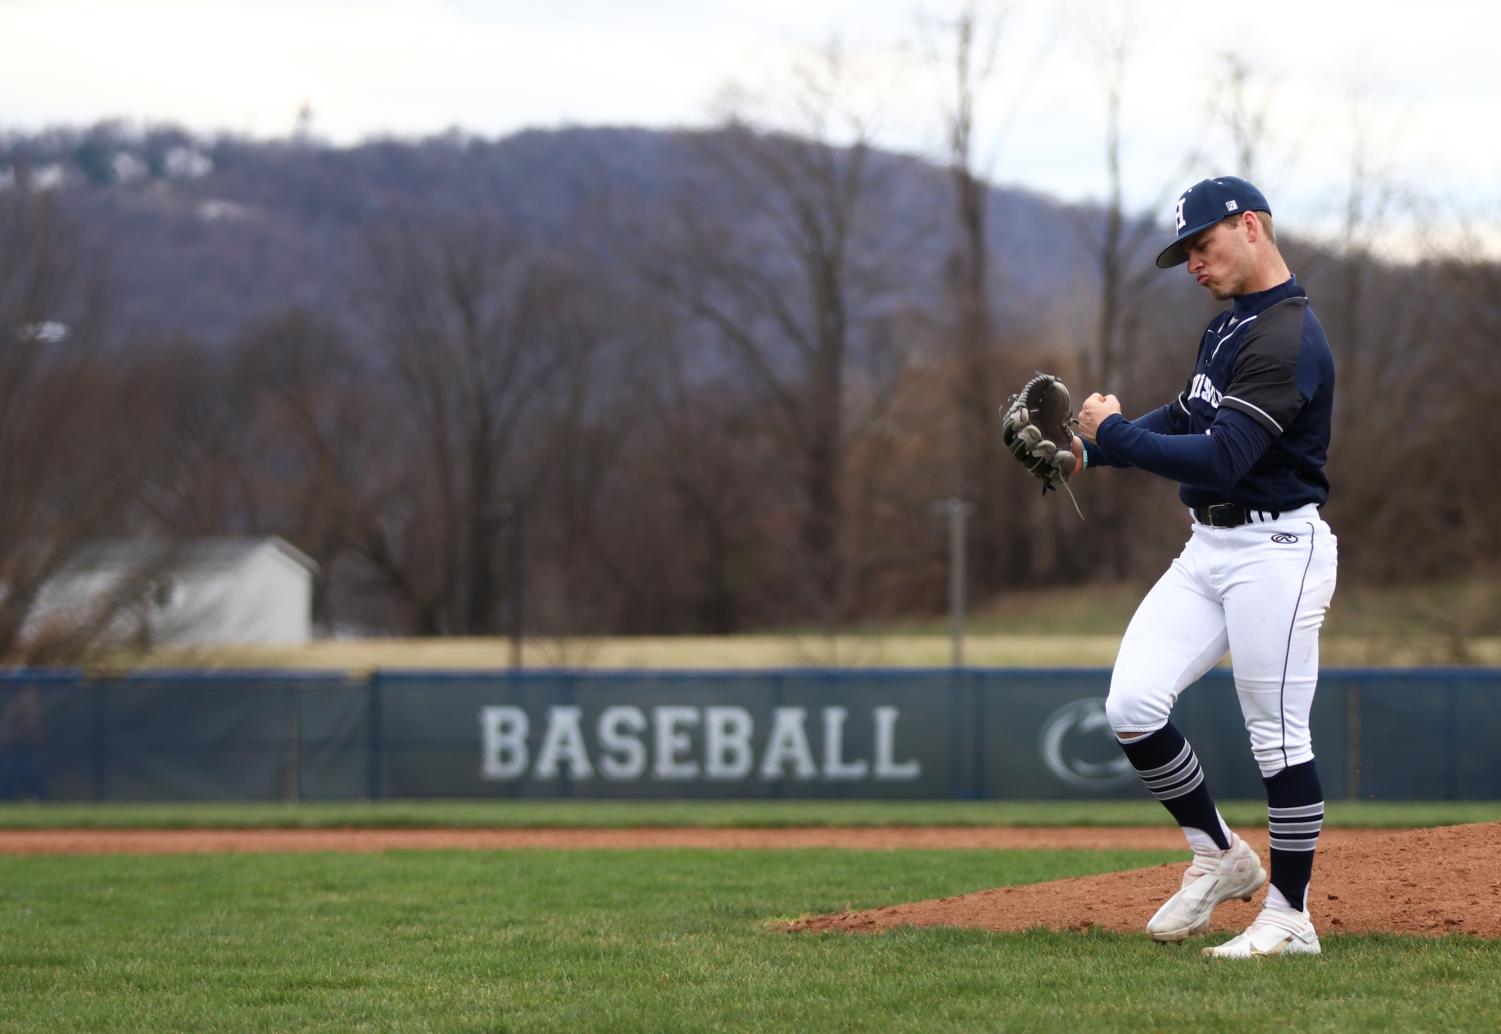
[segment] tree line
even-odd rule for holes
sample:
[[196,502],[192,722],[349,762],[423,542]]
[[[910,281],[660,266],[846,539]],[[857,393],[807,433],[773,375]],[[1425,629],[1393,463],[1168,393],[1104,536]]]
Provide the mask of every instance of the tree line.
[[[977,504],[969,535],[971,595],[983,601],[1022,587],[1150,577],[1180,543],[1185,521],[1171,484],[1136,473],[1089,473],[1075,488],[1087,520],[1037,487],[998,447],[997,407],[1035,369],[1058,372],[1079,392],[1113,390],[1139,413],[1177,394],[1210,310],[1183,277],[1138,275],[1155,249],[1154,221],[1114,205],[1075,214],[1094,263],[1046,305],[998,306],[995,281],[1027,256],[1008,253],[969,153],[966,106],[955,105],[948,164],[916,192],[859,132],[822,117],[797,135],[733,118],[714,129],[678,134],[686,158],[672,187],[646,202],[599,196],[583,231],[549,236],[497,213],[404,203],[373,214],[349,256],[340,311],[275,303],[215,348],[186,335],[141,338],[119,323],[103,256],[48,190],[0,192],[0,657],[41,661],[80,656],[102,623],[23,636],[41,589],[85,544],[105,538],[280,534],[319,562],[315,617],[328,632],[452,635],[624,633],[723,633],[784,626],[833,628],[940,612],[946,600],[946,526],[933,505],[953,497]],[[1490,352],[1501,325],[1501,267],[1450,255],[1399,264],[1380,259],[1353,228],[1343,246],[1312,245],[1279,226],[1291,264],[1305,283],[1336,351],[1339,381],[1328,518],[1340,536],[1346,579],[1433,579],[1495,568],[1497,501],[1474,432],[1501,403]]]

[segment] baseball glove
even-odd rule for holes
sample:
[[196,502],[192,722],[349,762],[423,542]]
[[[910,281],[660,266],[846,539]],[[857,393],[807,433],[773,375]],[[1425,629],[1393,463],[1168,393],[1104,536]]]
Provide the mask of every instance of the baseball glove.
[[1075,472],[1079,460],[1072,450],[1075,422],[1071,408],[1069,391],[1061,380],[1049,374],[1039,373],[1022,386],[1021,391],[1011,397],[1003,412],[1003,442],[1032,475],[1042,482],[1044,494],[1059,487]]

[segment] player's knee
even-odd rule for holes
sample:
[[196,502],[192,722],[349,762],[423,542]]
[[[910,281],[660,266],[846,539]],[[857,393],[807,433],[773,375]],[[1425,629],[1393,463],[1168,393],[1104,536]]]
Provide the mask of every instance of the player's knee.
[[1108,722],[1118,738],[1127,738],[1155,731],[1163,727],[1168,721],[1168,707],[1159,695],[1141,691],[1146,687],[1134,686],[1118,677],[1113,680],[1106,702],[1106,714]]
[[1311,760],[1314,754],[1306,717],[1295,714],[1284,715],[1267,710],[1247,717],[1246,726],[1253,756],[1263,778],[1271,778],[1287,768]]
[[1288,768],[1314,759],[1314,754],[1310,743],[1281,743],[1260,745],[1253,742],[1252,753],[1263,779],[1271,779]]
[[1287,767],[1283,762],[1280,751],[1275,752],[1275,756],[1271,756],[1253,748],[1253,755],[1263,781],[1273,778]]

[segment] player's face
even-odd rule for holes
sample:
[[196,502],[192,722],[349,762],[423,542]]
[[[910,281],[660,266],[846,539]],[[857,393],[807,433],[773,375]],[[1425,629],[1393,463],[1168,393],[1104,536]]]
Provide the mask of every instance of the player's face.
[[1254,255],[1242,220],[1220,222],[1198,234],[1185,246],[1188,273],[1217,300],[1224,301],[1243,293],[1255,266]]

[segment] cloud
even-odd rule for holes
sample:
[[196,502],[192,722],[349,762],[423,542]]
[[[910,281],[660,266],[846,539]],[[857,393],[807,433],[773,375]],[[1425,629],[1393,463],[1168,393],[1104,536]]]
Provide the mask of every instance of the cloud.
[[[715,95],[729,79],[784,94],[796,57],[839,36],[862,83],[860,99],[887,146],[934,155],[941,148],[940,79],[918,63],[917,0],[662,0],[646,5],[587,0],[555,5],[509,0],[9,0],[0,6],[0,36],[9,43],[0,75],[0,125],[28,127],[120,117],[259,136],[287,135],[305,101],[313,107],[315,132],[339,144],[378,134],[421,135],[454,126],[487,136],[560,123],[682,125],[707,121]],[[1228,171],[1235,158],[1231,140],[1207,115],[1225,97],[1227,49],[1238,53],[1254,76],[1250,96],[1267,118],[1257,168],[1301,216],[1322,219],[1364,133],[1377,167],[1409,187],[1501,213],[1493,175],[1499,145],[1477,132],[1501,100],[1489,50],[1501,24],[1501,11],[1490,5],[1439,0],[1420,7],[1388,0],[1357,4],[1263,0],[1255,32],[1185,0],[1139,0],[1131,5],[1132,46],[1122,110],[1127,201],[1136,208],[1160,199],[1178,177]],[[1104,95],[1097,56],[1083,42],[1105,5],[1016,0],[1003,34],[1000,66],[977,125],[981,165],[996,178],[1075,199],[1104,197]],[[1185,155],[1203,150],[1202,164],[1183,173]],[[953,11],[955,3],[934,3],[928,11]]]

